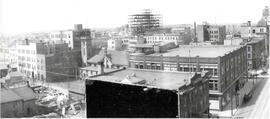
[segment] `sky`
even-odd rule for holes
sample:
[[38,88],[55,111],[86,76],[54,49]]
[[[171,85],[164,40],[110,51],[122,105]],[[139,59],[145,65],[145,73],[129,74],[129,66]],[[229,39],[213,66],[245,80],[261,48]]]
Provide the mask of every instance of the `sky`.
[[257,22],[262,18],[262,11],[265,6],[270,6],[270,0],[0,0],[0,33],[6,35],[23,33],[49,31],[71,29],[73,28],[74,24],[83,24],[84,27],[91,28],[96,28],[117,27],[128,24],[128,15],[139,13],[144,9],[152,9],[153,13],[162,15],[163,25],[180,24],[192,24],[195,22],[200,25],[204,20],[212,24],[218,24],[241,23],[248,21]]

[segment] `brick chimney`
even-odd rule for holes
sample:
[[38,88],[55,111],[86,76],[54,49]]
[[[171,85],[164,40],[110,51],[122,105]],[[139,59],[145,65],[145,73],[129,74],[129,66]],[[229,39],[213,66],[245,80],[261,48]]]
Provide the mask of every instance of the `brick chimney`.
[[99,63],[98,62],[97,68],[98,66],[98,74],[104,74],[104,66],[103,62]]

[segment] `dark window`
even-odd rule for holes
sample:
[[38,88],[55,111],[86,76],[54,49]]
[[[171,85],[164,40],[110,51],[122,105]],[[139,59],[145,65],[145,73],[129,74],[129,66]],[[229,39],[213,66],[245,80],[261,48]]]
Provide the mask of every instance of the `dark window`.
[[255,28],[254,30],[253,28],[252,33],[256,33]]

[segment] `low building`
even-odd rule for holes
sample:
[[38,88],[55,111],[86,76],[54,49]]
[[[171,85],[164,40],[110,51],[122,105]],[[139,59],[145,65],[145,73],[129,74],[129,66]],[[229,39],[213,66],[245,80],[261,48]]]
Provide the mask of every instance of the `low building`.
[[88,66],[86,67],[80,68],[80,79],[85,79],[90,76],[101,74],[108,72],[114,71],[118,69],[122,69],[123,68],[128,67],[128,53],[124,51],[116,51],[104,49],[100,51],[99,54],[98,54],[94,56],[90,59],[88,61]]
[[5,77],[8,73],[8,69],[7,65],[0,64],[0,78],[1,78]]
[[32,89],[28,86],[30,85],[22,86],[23,87],[10,88],[6,87],[4,83],[1,83],[1,118],[13,118],[26,117],[30,117],[35,115],[37,110],[37,107],[35,103],[36,98],[34,93]]
[[[236,94],[243,85],[246,80],[244,80],[247,75],[247,53],[246,46],[227,46],[221,45],[199,46],[182,45],[178,48],[172,49],[164,53],[159,53],[147,54],[143,55],[131,54],[129,58],[129,67],[138,69],[159,70],[169,71],[174,72],[192,72],[209,71],[213,75],[209,82],[209,93],[211,105],[210,104],[210,109],[217,110],[222,110],[234,98],[238,98]],[[235,101],[237,102],[233,104],[239,104],[239,101]],[[230,95],[233,94],[233,96]]]
[[172,118],[205,117],[209,114],[208,85],[208,80],[210,76],[208,73],[167,72],[161,71],[156,71],[132,69],[123,69],[117,71],[101,75],[93,76],[88,79],[86,83],[87,116],[89,118],[152,118]]

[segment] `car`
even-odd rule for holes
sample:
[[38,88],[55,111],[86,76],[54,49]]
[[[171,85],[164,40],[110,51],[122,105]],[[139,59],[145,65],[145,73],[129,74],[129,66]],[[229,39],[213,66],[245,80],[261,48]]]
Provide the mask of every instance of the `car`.
[[261,71],[261,75],[267,75],[269,73],[267,71],[263,71],[262,73]]
[[252,98],[252,93],[251,92],[249,93],[244,95],[244,100],[243,98],[245,104],[247,102]]

